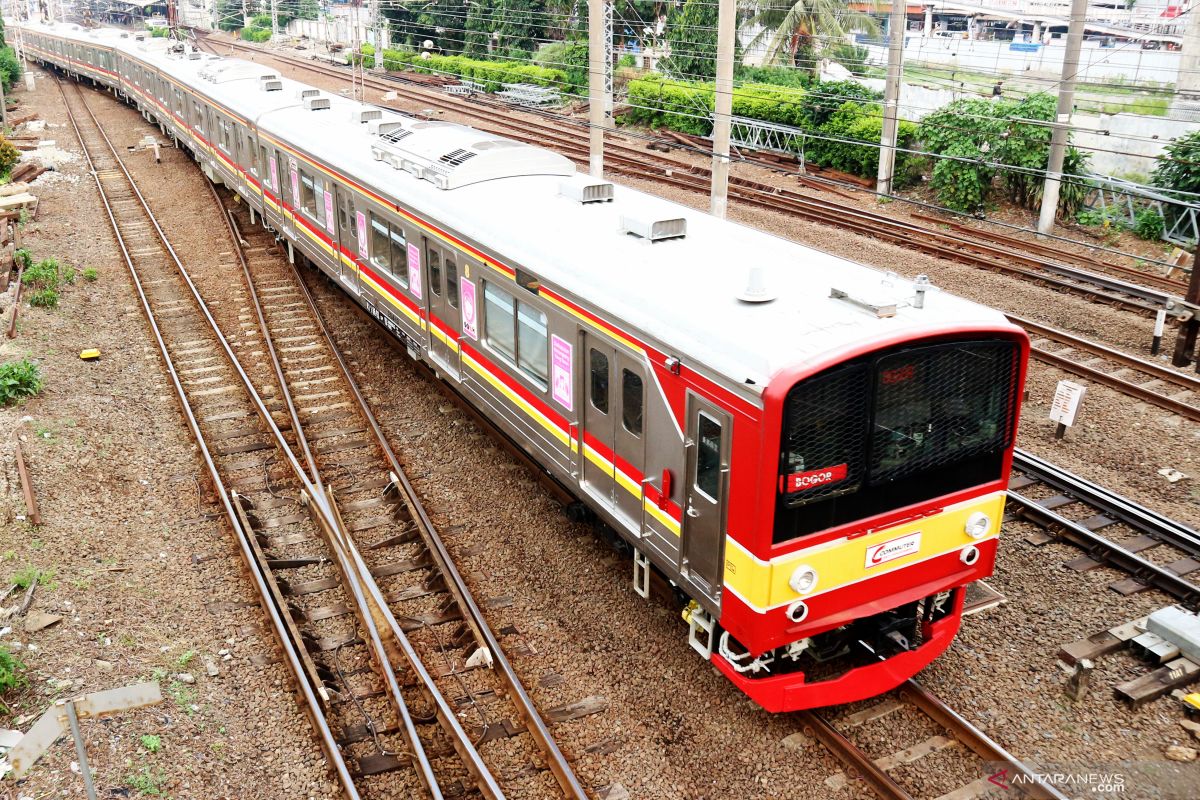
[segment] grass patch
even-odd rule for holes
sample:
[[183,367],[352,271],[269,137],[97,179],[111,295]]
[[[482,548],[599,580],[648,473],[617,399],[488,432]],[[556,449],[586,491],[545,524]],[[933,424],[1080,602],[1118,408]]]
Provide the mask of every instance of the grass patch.
[[55,574],[55,570],[42,570],[31,566],[19,570],[10,577],[9,583],[15,584],[22,590],[28,590],[35,582],[39,585],[49,588],[54,588],[53,578]]
[[149,766],[145,766],[137,772],[128,774],[125,779],[125,784],[142,796],[163,796],[163,788],[167,778],[161,769],[152,770]]
[[35,292],[29,296],[29,304],[36,307],[51,308],[57,307],[60,296],[56,289],[47,287]]
[[[23,688],[28,685],[28,681],[24,673],[26,668],[25,664],[8,650],[7,646],[0,644],[0,697],[11,691]],[[0,700],[0,709],[4,709],[5,713],[8,713],[8,707]]]
[[0,406],[14,403],[24,398],[37,394],[43,386],[44,382],[37,364],[27,358],[16,361],[0,364]]
[[143,735],[138,739],[142,747],[152,754],[158,753],[162,746],[161,738],[157,735]]
[[98,271],[92,267],[88,267],[83,270],[83,277],[85,281],[94,282],[98,279]]

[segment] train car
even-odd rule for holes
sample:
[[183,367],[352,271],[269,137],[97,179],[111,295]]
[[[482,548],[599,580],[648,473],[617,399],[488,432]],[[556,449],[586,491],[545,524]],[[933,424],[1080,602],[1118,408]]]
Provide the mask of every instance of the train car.
[[13,35],[28,57],[123,96],[195,158],[210,177],[236,190],[297,257],[315,265],[533,458],[632,548],[634,587],[645,596],[656,572],[680,593],[691,646],[766,710],[784,711],[853,701],[887,691],[918,671],[948,647],[960,626],[966,586],[992,573],[1028,352],[1027,337],[996,311],[937,290],[922,278],[907,280],[584,174],[559,154],[459,125],[359,103],[283,78],[264,65],[199,53],[184,44],[118,31],[20,24]]

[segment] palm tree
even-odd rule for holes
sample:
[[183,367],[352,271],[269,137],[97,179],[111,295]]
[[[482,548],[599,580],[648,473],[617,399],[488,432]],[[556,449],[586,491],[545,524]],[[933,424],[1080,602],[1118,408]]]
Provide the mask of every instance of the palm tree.
[[[796,66],[801,53],[815,53],[829,45],[844,40],[851,31],[860,30],[875,35],[880,29],[878,22],[867,13],[851,10],[846,0],[755,0],[749,9],[751,15],[742,26],[745,30],[758,32],[746,47],[747,51],[765,50],[764,63]],[[871,7],[877,6],[877,0],[868,0]],[[811,66],[816,71],[815,59]]]

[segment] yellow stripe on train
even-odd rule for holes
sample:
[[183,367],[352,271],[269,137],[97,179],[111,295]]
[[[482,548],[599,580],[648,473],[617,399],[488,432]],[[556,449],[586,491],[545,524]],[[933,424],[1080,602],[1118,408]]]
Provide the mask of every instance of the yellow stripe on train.
[[[842,538],[781,556],[767,563],[758,559],[731,537],[726,538],[724,584],[750,606],[761,612],[782,606],[802,597],[806,599],[852,584],[875,577],[994,538],[999,530],[1006,494],[999,492],[948,507],[940,514],[873,531],[853,539]],[[813,589],[801,596],[788,585],[795,568],[801,565],[809,567],[817,573],[817,581]],[[982,539],[974,539],[965,532],[966,519],[975,512],[984,512],[991,521],[990,533]],[[886,549],[877,563],[868,567],[869,553],[879,555],[880,546],[891,546],[890,554]]]

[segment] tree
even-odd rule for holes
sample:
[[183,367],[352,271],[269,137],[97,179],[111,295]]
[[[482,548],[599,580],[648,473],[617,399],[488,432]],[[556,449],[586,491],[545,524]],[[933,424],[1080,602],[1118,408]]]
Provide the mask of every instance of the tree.
[[[1194,131],[1177,138],[1167,145],[1163,154],[1159,158],[1152,175],[1152,184],[1170,193],[1189,193],[1176,195],[1182,203],[1195,203],[1200,199],[1194,195],[1200,194],[1200,131]],[[1172,204],[1164,208],[1168,225],[1175,224],[1180,210]]]
[[666,36],[669,54],[663,67],[664,71],[677,78],[694,80],[699,79],[714,79],[716,66],[718,9],[714,0],[686,0],[681,11],[675,13],[669,21]]
[[[756,33],[747,46],[752,50],[765,48],[764,63],[801,67],[817,72],[817,56],[822,50],[845,41],[847,35],[856,29],[875,35],[879,32],[878,22],[867,13],[852,11],[840,0],[762,0],[757,9],[743,25],[743,30]],[[875,0],[871,0],[870,5],[875,6]]]

